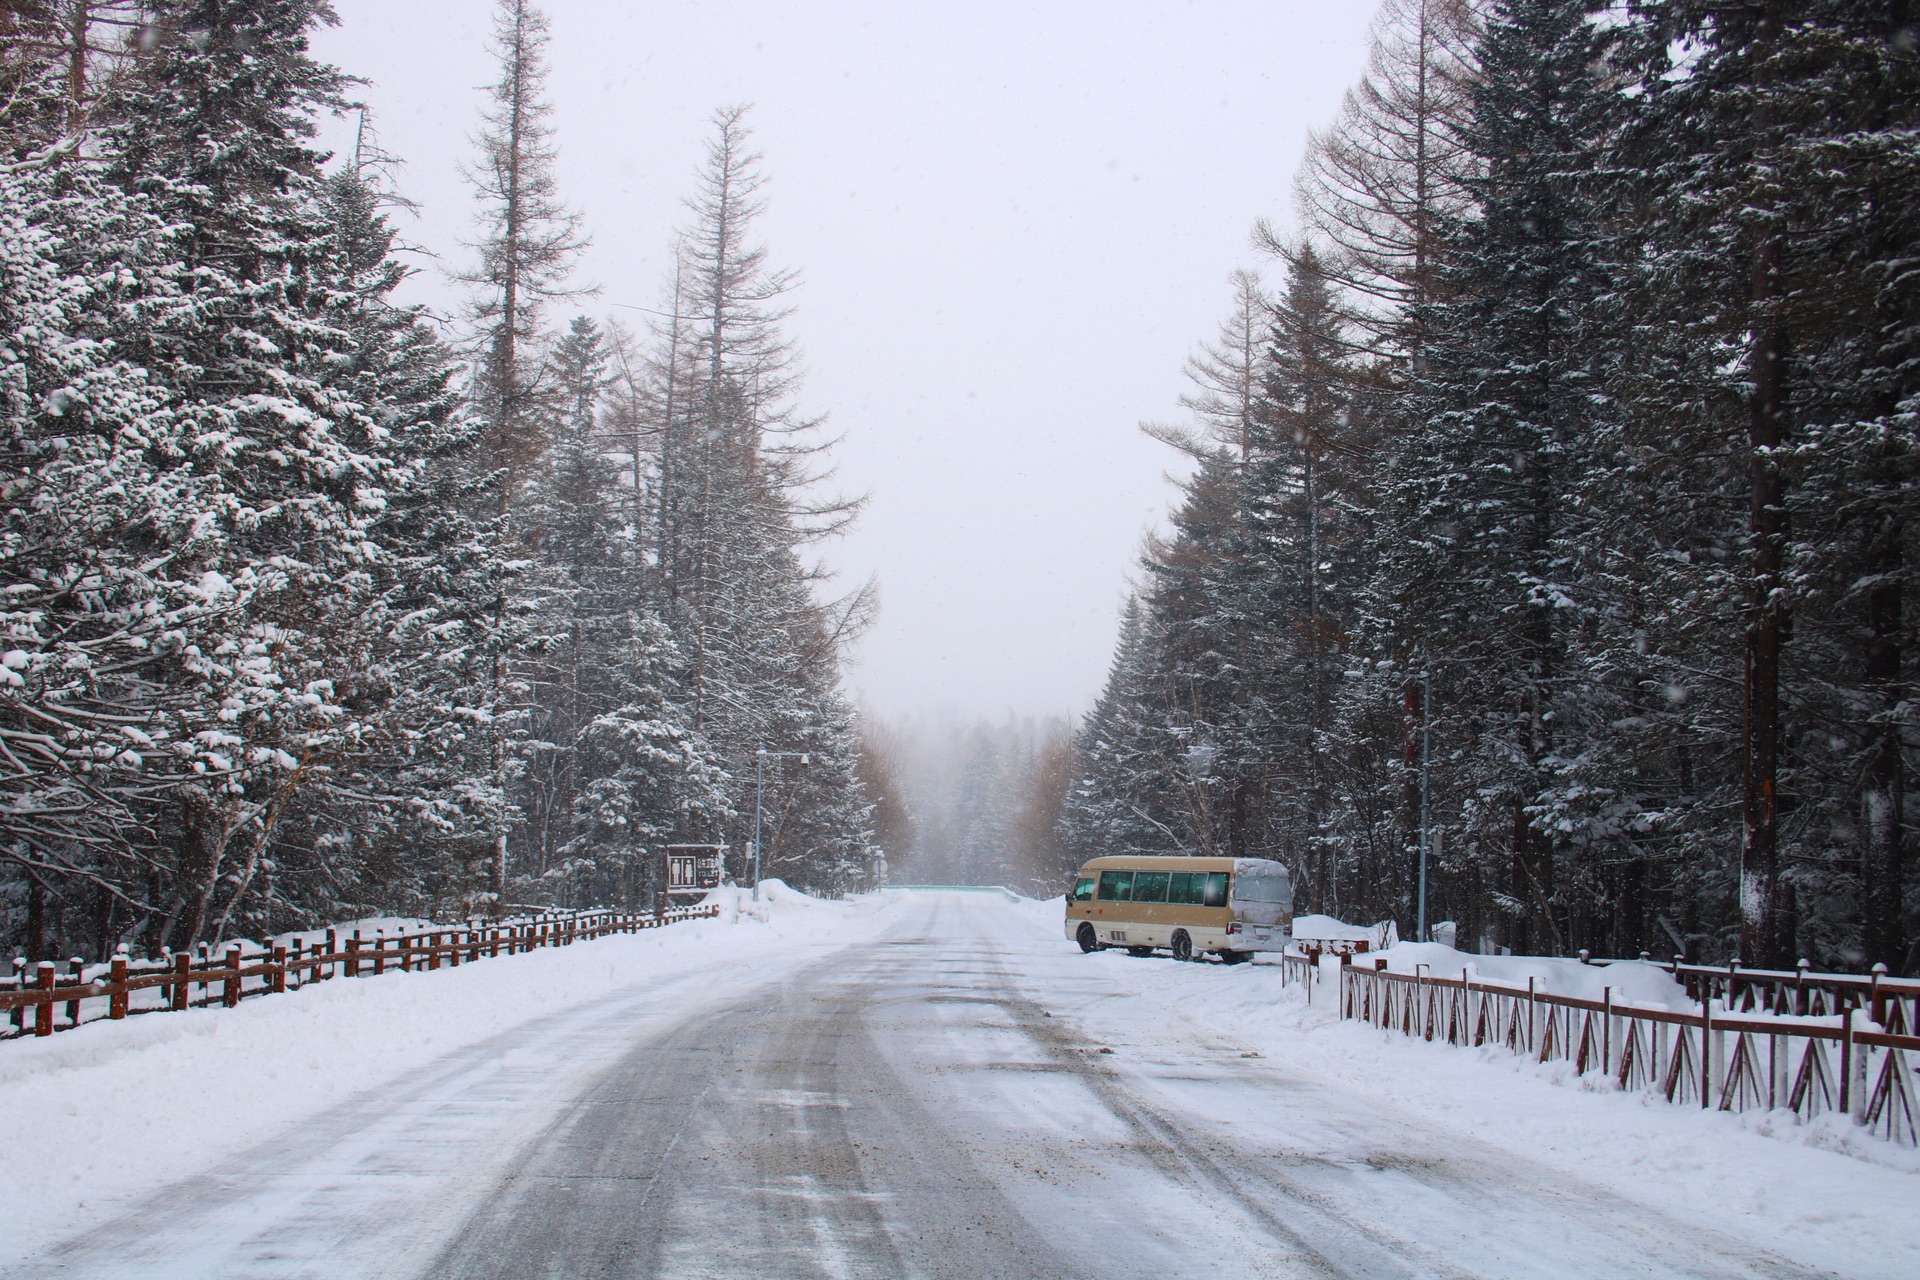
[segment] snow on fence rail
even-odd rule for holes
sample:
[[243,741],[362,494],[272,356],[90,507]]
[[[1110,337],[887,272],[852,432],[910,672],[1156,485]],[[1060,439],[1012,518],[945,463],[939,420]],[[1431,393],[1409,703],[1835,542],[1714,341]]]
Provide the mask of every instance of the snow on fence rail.
[[624,933],[632,933],[679,921],[718,916],[717,904],[643,914],[606,911],[549,912],[503,921],[366,937],[358,929],[343,939],[334,927],[310,948],[301,940],[267,946],[232,943],[218,956],[202,945],[198,958],[187,950],[144,961],[130,960],[123,947],[108,963],[86,966],[74,958],[62,986],[56,963],[42,960],[28,974],[25,962],[16,960],[14,976],[0,979],[0,1009],[8,1017],[0,1038],[50,1034],[92,1021],[216,1004],[232,1008],[243,998],[285,991],[338,976],[353,977],[425,970]]
[[[1420,964],[1414,973],[1392,972],[1362,957],[1339,966],[1339,1014],[1385,1029],[1460,1046],[1500,1045],[1541,1062],[1570,1060],[1578,1073],[1602,1072],[1624,1090],[1658,1091],[1668,1102],[1731,1110],[1787,1108],[1807,1121],[1824,1112],[1838,1112],[1899,1145],[1920,1146],[1920,1109],[1908,1054],[1920,1051],[1920,981],[1871,976],[1810,974],[1804,964],[1795,972],[1668,965],[1699,1005],[1692,1012],[1616,1001],[1610,986],[1598,1000],[1548,993],[1531,977],[1525,986],[1480,980],[1464,969],[1458,978],[1441,977]],[[1315,965],[1303,957],[1287,956],[1284,981],[1309,982]]]

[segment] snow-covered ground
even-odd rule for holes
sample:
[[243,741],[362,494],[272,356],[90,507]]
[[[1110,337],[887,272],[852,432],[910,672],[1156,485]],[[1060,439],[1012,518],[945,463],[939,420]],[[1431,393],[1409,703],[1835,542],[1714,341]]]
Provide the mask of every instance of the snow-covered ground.
[[[730,889],[712,896],[726,907],[721,918],[426,972],[321,982],[284,995],[250,999],[234,1009],[208,1008],[88,1024],[52,1037],[0,1043],[0,1258],[18,1258],[170,1180],[193,1174],[362,1092],[393,1088],[444,1056],[563,1010],[626,996],[661,1022],[777,977],[831,949],[871,936],[888,903],[879,898],[819,903],[771,881],[758,904]],[[556,1062],[552,1090],[562,1091],[591,1064]]]
[[[1188,1036],[1232,1035],[1271,1061],[1444,1131],[1494,1145],[1602,1185],[1625,1199],[1714,1225],[1815,1268],[1852,1276],[1920,1276],[1920,1153],[1873,1138],[1841,1116],[1827,1115],[1807,1126],[1788,1112],[1731,1114],[1673,1105],[1654,1095],[1622,1093],[1605,1079],[1578,1078],[1569,1062],[1537,1064],[1493,1046],[1466,1050],[1338,1019],[1331,970],[1310,1006],[1303,987],[1282,985],[1279,966],[1261,959],[1247,966],[1183,965],[1111,951],[1083,958],[1110,980],[1073,989],[1052,983],[1056,1009],[1079,1019],[1114,1045],[1154,1050]],[[1524,985],[1529,972],[1566,994],[1597,997],[1609,970],[1568,961],[1472,956],[1476,977]],[[1428,944],[1400,944],[1392,952],[1394,969],[1453,965],[1460,953]],[[1631,979],[1631,998],[1665,1004],[1670,977],[1652,967]],[[1057,901],[1019,907],[1037,930],[1059,930]],[[1105,994],[1114,983],[1129,987],[1138,998],[1119,1002]],[[1622,967],[1612,969],[1618,996]]]
[[[1102,1275],[1199,1275],[1264,1257],[1248,1274],[1340,1274],[1920,1276],[1920,1161],[1829,1116],[1816,1125],[1675,1107],[1504,1054],[1430,1044],[1334,1018],[1329,987],[1311,1003],[1266,960],[1239,967],[1079,952],[1061,936],[1059,902],[1008,903],[994,895],[884,895],[822,904],[776,889],[754,914],[435,972],[331,983],[227,1010],[156,1016],[0,1047],[0,1274],[190,1275],[353,1275],[428,1269],[446,1241],[517,1230],[514,1162],[579,1149],[564,1117],[630,1115],[628,1076],[651,1043],[680,1054],[647,1089],[682,1092],[672,1125],[705,1108],[724,1119],[661,1148],[684,1194],[649,1211],[683,1232],[722,1231],[741,1267],[689,1265],[678,1235],[675,1274],[912,1274],[912,1228],[955,1226],[950,1218],[913,1219],[929,1179],[949,1177],[984,1231],[997,1211],[1024,1218],[1037,1248],[1115,1250]],[[915,1099],[927,1131],[897,1130],[873,1118],[876,1093]],[[5,1266],[104,1221],[123,1238]],[[715,1175],[742,1133],[760,1154]],[[198,1176],[191,1193],[154,1207],[154,1189]],[[494,1274],[472,1255],[448,1274]],[[732,1067],[699,1066],[709,1040]],[[707,1084],[679,1079],[691,1067],[720,1072]],[[408,1143],[442,1149],[409,1164]],[[174,1227],[184,1204],[206,1216]]]

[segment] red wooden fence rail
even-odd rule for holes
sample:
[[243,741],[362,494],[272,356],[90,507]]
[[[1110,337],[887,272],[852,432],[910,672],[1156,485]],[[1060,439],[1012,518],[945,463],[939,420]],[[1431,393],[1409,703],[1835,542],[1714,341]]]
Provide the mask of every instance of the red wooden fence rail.
[[197,957],[185,951],[133,962],[123,948],[108,963],[89,967],[71,959],[64,986],[54,961],[40,961],[28,976],[24,961],[16,961],[14,977],[0,980],[0,1012],[7,1015],[0,1039],[29,1034],[45,1036],[89,1022],[214,1004],[235,1008],[242,998],[282,992],[334,977],[376,976],[395,968],[404,972],[421,971],[625,933],[720,914],[717,904],[641,914],[609,911],[553,912],[502,921],[365,935],[358,929],[343,940],[336,929],[327,929],[324,943],[248,947],[234,942],[217,958],[202,944]]
[[[1733,1110],[1785,1108],[1808,1120],[1824,1112],[1839,1112],[1897,1144],[1920,1146],[1920,1093],[1908,1055],[1920,1051],[1913,1018],[1919,983],[1887,977],[1750,971],[1681,966],[1677,976],[1699,995],[1696,1012],[1641,1006],[1615,999],[1611,986],[1596,1000],[1546,993],[1531,978],[1526,986],[1431,974],[1422,965],[1413,974],[1389,972],[1362,956],[1340,968],[1339,1014],[1411,1036],[1463,1046],[1499,1045],[1539,1061],[1570,1060],[1578,1073],[1600,1072],[1627,1090],[1655,1090],[1671,1102]],[[1312,971],[1304,959],[1283,959],[1283,981],[1306,981]]]

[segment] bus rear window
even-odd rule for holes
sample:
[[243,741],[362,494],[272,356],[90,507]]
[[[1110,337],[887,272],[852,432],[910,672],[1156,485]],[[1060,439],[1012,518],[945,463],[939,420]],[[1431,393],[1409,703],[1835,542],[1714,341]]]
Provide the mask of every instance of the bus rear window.
[[1104,901],[1125,901],[1130,900],[1132,884],[1134,873],[1130,871],[1102,871],[1099,878],[1098,891],[1098,899]]
[[1202,905],[1213,907],[1225,907],[1228,901],[1228,872],[1206,873]]
[[1292,898],[1291,881],[1284,876],[1242,876],[1234,887],[1234,898],[1243,901],[1290,906]]
[[1168,884],[1170,876],[1168,872],[1142,871],[1135,873],[1133,887],[1132,900],[1138,902],[1168,902]]
[[1078,902],[1088,901],[1093,897],[1095,882],[1094,877],[1082,876],[1077,879],[1071,894],[1072,900]]

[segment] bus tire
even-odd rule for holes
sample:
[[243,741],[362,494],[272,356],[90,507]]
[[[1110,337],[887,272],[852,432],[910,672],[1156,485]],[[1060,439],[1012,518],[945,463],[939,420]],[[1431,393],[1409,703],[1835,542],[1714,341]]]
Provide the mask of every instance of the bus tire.
[[1127,946],[1128,955],[1138,958],[1144,958],[1152,955],[1153,948],[1149,946]]
[[1170,947],[1172,957],[1177,961],[1184,962],[1193,960],[1193,949],[1190,935],[1183,929],[1175,931],[1171,938]]
[[1246,963],[1252,959],[1252,953],[1248,952],[1228,950],[1222,950],[1219,954],[1223,962],[1230,965]]
[[1083,922],[1076,933],[1076,940],[1083,953],[1091,953],[1102,949],[1095,930],[1090,922]]

